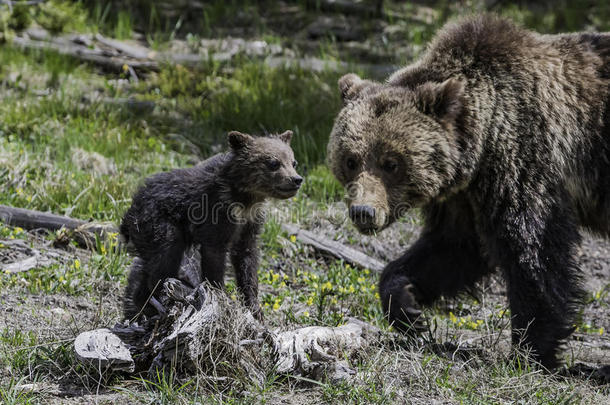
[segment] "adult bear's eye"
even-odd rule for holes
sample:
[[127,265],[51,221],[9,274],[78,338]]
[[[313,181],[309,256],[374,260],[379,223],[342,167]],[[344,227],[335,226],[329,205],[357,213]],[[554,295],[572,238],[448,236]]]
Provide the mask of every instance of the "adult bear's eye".
[[294,169],[295,168],[296,168],[298,164],[298,162],[297,161],[293,161],[292,165]]
[[267,161],[267,163],[266,163],[269,170],[273,171],[277,171],[281,166],[281,164],[279,160],[275,159],[273,160]]
[[390,173],[394,173],[396,171],[397,167],[398,166],[396,161],[392,160],[386,160],[382,165],[382,169],[386,172]]
[[348,158],[346,162],[347,168],[352,171],[356,169],[357,168],[357,164],[355,160],[352,158]]

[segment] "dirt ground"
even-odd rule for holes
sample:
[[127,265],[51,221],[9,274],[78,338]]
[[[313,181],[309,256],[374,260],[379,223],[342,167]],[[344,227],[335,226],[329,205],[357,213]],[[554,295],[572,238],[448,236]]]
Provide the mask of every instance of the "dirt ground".
[[[120,319],[121,284],[117,283],[96,281],[95,293],[76,296],[56,293],[42,294],[33,294],[17,288],[8,288],[0,292],[0,329],[6,335],[10,331],[18,331],[25,335],[36,336],[36,342],[52,343],[62,348],[67,359],[53,358],[41,363],[31,362],[29,375],[35,375],[39,368],[45,368],[45,378],[38,380],[25,377],[19,381],[20,389],[32,391],[45,403],[79,404],[94,403],[132,403],[134,396],[129,392],[130,380],[123,380],[121,391],[105,388],[103,384],[96,387],[88,378],[80,381],[74,377],[78,365],[66,368],[66,361],[73,361],[71,351],[73,338],[83,331],[112,325]],[[587,291],[591,294],[583,308],[581,324],[602,332],[596,333],[580,328],[573,335],[567,345],[566,358],[568,364],[587,365],[593,366],[610,363],[610,295],[607,290],[610,280],[610,245],[608,241],[587,235],[580,251],[579,260],[585,276]],[[493,277],[484,283],[478,303],[469,298],[447,300],[439,304],[435,311],[446,314],[468,314],[474,319],[484,319],[498,308],[506,308],[505,290],[500,277]],[[387,233],[377,238],[352,238],[353,228],[344,229],[344,242],[357,240],[357,247],[382,260],[397,256],[419,234],[419,226],[410,222],[395,224]],[[485,346],[482,342],[487,338],[482,331],[460,328],[459,323],[453,327],[441,324],[435,332],[442,344],[476,350]],[[311,392],[299,391],[291,394],[289,400],[281,394],[274,403],[312,402]],[[506,322],[498,338],[497,350],[509,351],[509,329]],[[63,261],[77,258],[86,262],[88,252],[79,250],[64,253]],[[5,264],[20,258],[4,248],[0,253],[0,263]],[[311,227],[327,234],[333,233],[333,226],[322,221]],[[48,243],[38,237],[29,237],[34,248],[48,249]],[[0,381],[8,381],[11,377],[8,366],[0,364]],[[143,401],[147,394],[139,391],[138,401]],[[397,352],[393,351],[388,355],[395,356]],[[22,342],[21,347],[28,346]]]

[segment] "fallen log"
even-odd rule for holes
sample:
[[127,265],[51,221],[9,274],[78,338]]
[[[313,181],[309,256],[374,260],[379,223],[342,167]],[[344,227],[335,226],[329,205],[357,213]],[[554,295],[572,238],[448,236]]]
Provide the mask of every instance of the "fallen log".
[[63,44],[51,41],[39,41],[16,36],[12,39],[12,43],[16,46],[25,49],[48,50],[53,51],[104,67],[115,70],[121,70],[125,66],[129,66],[133,68],[145,70],[159,70],[159,63],[152,60],[139,60],[131,58],[118,56],[107,56],[98,50],[89,48],[85,46],[76,44]]
[[152,59],[156,53],[150,49],[145,47],[130,44],[123,41],[107,38],[98,33],[94,37],[95,40],[104,45],[111,48],[116,50],[126,56],[137,59]]
[[282,229],[289,234],[295,236],[298,241],[311,246],[316,250],[324,254],[343,260],[348,263],[358,267],[367,268],[373,271],[381,272],[385,266],[384,263],[357,250],[322,236],[290,224],[283,224]]
[[[228,62],[240,53],[235,54],[223,52],[205,55],[196,53],[190,54],[175,54],[162,52],[158,53],[141,46],[136,47],[119,41],[97,36],[94,38],[104,47],[100,48],[83,45],[83,36],[75,36],[71,40],[64,38],[52,38],[48,40],[39,40],[17,36],[12,39],[12,43],[16,46],[23,49],[50,50],[65,55],[115,71],[128,71],[133,77],[135,73],[134,69],[141,71],[159,71],[164,64],[174,65],[178,64],[194,68],[202,66],[206,61]],[[323,60],[311,57],[307,58],[300,58],[259,55],[263,63],[272,68],[295,66],[305,70],[317,72],[328,70],[337,72],[351,70],[367,72],[375,77],[383,77],[398,69],[398,66],[390,65],[362,64],[353,64],[337,61]],[[39,38],[43,37],[37,34]]]
[[111,233],[116,233],[118,230],[114,225],[88,222],[64,216],[38,211],[0,205],[0,221],[12,226],[19,227],[28,230],[37,230],[42,229],[50,231],[57,231],[61,229],[65,229],[71,231],[71,235],[78,244],[83,247],[90,247],[94,244],[96,235],[101,238],[105,238]]

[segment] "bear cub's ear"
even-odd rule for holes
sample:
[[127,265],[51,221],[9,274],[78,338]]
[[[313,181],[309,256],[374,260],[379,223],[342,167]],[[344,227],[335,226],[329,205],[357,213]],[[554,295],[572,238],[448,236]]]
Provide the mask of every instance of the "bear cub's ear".
[[355,99],[366,89],[370,87],[375,85],[375,83],[371,81],[367,80],[363,80],[356,74],[351,73],[343,76],[339,79],[338,84],[342,99],[345,104],[350,101]]
[[228,135],[229,144],[232,149],[236,151],[241,149],[245,147],[255,140],[251,135],[246,134],[236,131],[230,131]]
[[286,131],[278,135],[277,134],[277,138],[287,144],[290,144],[293,134],[293,131],[289,130]]
[[459,79],[450,78],[441,83],[427,82],[415,88],[417,108],[424,113],[432,116],[436,118],[442,123],[449,124],[453,124],[459,115],[463,107],[464,85]]

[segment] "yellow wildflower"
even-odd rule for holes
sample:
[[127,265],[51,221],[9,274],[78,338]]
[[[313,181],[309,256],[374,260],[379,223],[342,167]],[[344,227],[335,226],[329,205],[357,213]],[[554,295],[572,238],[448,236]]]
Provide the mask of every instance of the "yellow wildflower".
[[450,319],[452,323],[457,323],[457,318],[454,314],[454,313],[450,311],[449,316]]
[[291,235],[290,237],[290,241],[293,243],[297,242],[296,241],[296,237],[295,235]]
[[75,259],[74,264],[75,269],[80,269],[81,265],[80,261],[79,259]]

